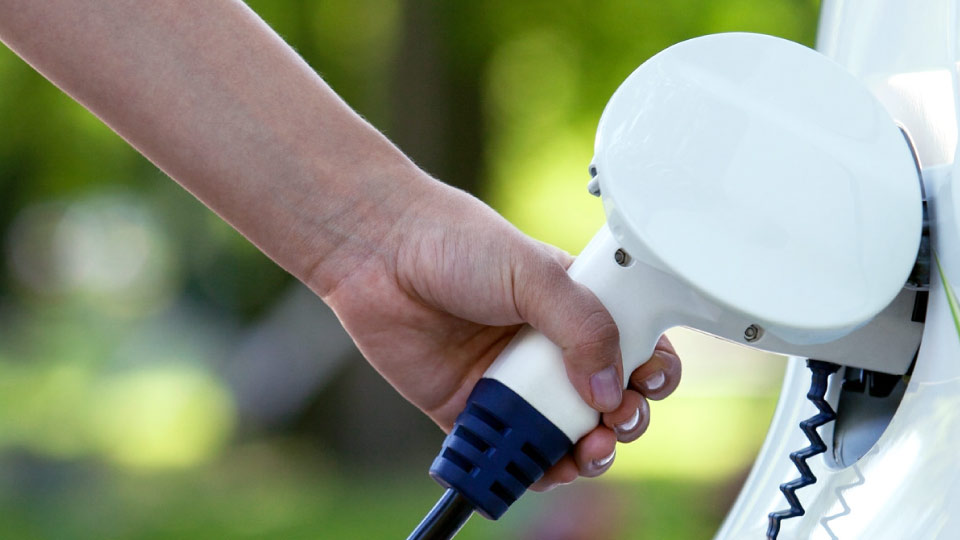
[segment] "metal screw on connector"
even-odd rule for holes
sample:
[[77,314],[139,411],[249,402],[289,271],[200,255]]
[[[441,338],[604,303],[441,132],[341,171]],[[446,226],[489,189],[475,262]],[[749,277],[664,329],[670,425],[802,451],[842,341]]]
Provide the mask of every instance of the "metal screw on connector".
[[619,265],[623,267],[629,266],[631,262],[631,257],[621,248],[616,250],[614,256],[615,262]]
[[744,338],[746,342],[751,343],[756,341],[762,337],[763,331],[759,326],[753,324],[745,329],[744,334]]

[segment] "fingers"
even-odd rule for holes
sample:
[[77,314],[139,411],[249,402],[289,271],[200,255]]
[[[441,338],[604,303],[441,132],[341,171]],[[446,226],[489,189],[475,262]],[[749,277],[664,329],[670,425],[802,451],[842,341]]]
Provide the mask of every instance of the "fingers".
[[682,369],[681,362],[672,345],[666,337],[662,335],[651,358],[645,363],[633,371],[629,380],[629,387],[639,392],[650,399],[660,400],[670,395],[677,387],[681,378]]
[[532,484],[529,489],[540,492],[547,491],[557,486],[571,483],[580,475],[579,470],[572,454],[566,454],[559,462],[546,472],[542,478]]
[[636,391],[626,390],[621,405],[613,412],[604,414],[602,418],[603,424],[589,433],[578,442],[571,453],[565,456],[538,481],[529,488],[538,491],[546,491],[556,486],[573,482],[578,476],[593,477],[601,475],[611,467],[615,459],[615,449],[617,441],[627,443],[637,439],[646,431],[650,420],[650,412],[649,405],[644,397]]
[[651,358],[631,374],[629,388],[623,392],[619,406],[601,415],[602,424],[582,438],[575,446],[572,452],[566,456],[530,488],[534,490],[543,491],[574,481],[578,476],[597,477],[607,471],[615,460],[615,447],[617,442],[628,443],[640,437],[648,429],[651,414],[648,399],[660,400],[666,397],[676,389],[681,377],[681,363],[671,343],[664,335],[659,341]]
[[598,427],[582,438],[574,447],[573,456],[579,470],[580,475],[586,477],[596,477],[607,471],[612,465],[615,458],[616,436],[612,431],[604,427]]
[[538,260],[514,265],[513,281],[515,285],[516,305],[521,317],[562,348],[567,375],[583,400],[600,412],[612,412],[621,404],[623,376],[619,344],[619,334],[615,322],[602,304],[588,288],[572,280],[567,274],[561,257],[552,256],[547,250],[538,250]]
[[646,431],[650,421],[650,407],[645,397],[635,390],[626,390],[621,404],[614,412],[602,414],[602,423],[615,434],[617,441],[627,443],[637,439]]
[[538,491],[546,491],[556,486],[572,482],[579,476],[594,477],[601,475],[611,467],[615,458],[616,437],[613,431],[603,426],[599,426],[582,438],[574,447],[573,451],[565,456],[540,479],[529,488]]

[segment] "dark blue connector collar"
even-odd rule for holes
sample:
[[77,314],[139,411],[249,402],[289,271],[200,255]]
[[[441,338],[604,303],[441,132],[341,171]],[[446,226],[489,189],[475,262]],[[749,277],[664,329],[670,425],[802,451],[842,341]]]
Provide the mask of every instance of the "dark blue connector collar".
[[480,514],[490,519],[498,519],[525,490],[570,450],[572,443],[565,434],[515,392],[497,380],[483,378],[477,384],[468,399],[466,408],[458,417],[452,430],[445,440],[441,451],[431,466],[430,475],[444,487],[455,489],[471,502]]

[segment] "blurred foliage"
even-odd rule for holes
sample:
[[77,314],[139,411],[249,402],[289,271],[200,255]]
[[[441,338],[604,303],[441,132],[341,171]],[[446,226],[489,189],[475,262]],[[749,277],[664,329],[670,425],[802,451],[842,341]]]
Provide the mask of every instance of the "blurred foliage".
[[[273,440],[268,444],[236,448],[229,457],[203,469],[141,474],[76,464],[45,467],[39,480],[29,464],[21,467],[34,474],[28,479],[0,475],[0,514],[5,538],[136,539],[284,538],[289,539],[340,538],[405,538],[436,499],[437,487],[428,477],[408,471],[388,477],[358,473],[347,475],[319,457]],[[595,482],[586,481],[564,490],[529,498],[496,523],[474,516],[456,538],[463,540],[498,538],[556,538],[542,535],[546,524],[588,512],[613,519],[601,526],[616,538],[706,538],[726,510],[722,484],[686,481],[652,480],[643,483]],[[558,506],[566,510],[566,516],[555,513]],[[581,499],[606,505],[582,504]],[[581,511],[570,509],[571,502],[578,505]]]
[[[303,410],[303,419],[265,431],[249,430],[228,377],[231,346],[272,309],[292,280],[228,226],[155,169],[100,122],[0,46],[0,242],[4,256],[0,269],[0,516],[4,538],[234,538],[397,537],[407,533],[438,493],[424,473],[430,456],[404,456],[391,471],[359,472],[329,449],[337,444],[310,426],[317,422],[351,426],[353,409]],[[599,203],[584,193],[594,130],[608,96],[635,67],[664,47],[698,35],[728,31],[765,32],[812,45],[818,4],[810,0],[704,0],[587,2],[583,0],[456,2],[401,0],[258,0],[249,2],[346,100],[436,176],[481,196],[525,232],[576,253],[604,220]],[[625,509],[613,537],[702,538],[714,530],[735,493],[737,480],[754,456],[772,411],[778,366],[757,369],[763,376],[746,387],[737,369],[695,372],[719,352],[693,345],[681,347],[689,375],[675,401],[655,404],[649,437],[623,451],[605,487]],[[530,535],[538,512],[553,512],[553,496],[523,499],[502,526],[475,518],[463,532],[464,539]],[[719,386],[729,389],[724,395],[710,395]]]

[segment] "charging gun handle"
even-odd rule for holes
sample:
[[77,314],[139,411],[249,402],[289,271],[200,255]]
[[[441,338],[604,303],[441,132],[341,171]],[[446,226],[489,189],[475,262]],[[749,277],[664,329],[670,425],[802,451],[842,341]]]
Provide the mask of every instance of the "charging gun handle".
[[[488,369],[473,391],[431,469],[431,475],[443,486],[454,489],[469,499],[479,513],[495,520],[535,481],[564,455],[574,443],[598,425],[599,413],[583,401],[567,377],[561,349],[534,329],[527,327],[520,331]],[[630,256],[621,248],[605,224],[570,268],[569,274],[594,292],[611,314],[619,329],[625,383],[630,373],[649,358],[661,334],[676,323],[676,306],[692,300],[690,290],[669,274]]]

